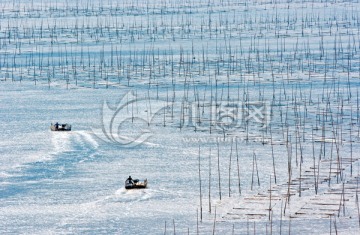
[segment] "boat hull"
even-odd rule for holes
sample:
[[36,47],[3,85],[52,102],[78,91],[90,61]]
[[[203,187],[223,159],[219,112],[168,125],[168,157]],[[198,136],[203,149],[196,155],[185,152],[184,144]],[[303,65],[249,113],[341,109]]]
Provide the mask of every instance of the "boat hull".
[[71,131],[71,125],[65,124],[59,124],[57,128],[56,127],[55,125],[51,125],[50,127],[51,131]]
[[143,180],[145,181],[141,181],[135,180],[131,182],[128,180],[125,181],[125,189],[139,189],[146,188],[147,186],[147,179]]

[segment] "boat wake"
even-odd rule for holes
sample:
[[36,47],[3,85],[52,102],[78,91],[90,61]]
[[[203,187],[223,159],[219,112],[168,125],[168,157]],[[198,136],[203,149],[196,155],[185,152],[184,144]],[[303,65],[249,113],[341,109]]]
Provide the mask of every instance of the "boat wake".
[[61,154],[61,153],[73,151],[92,151],[96,150],[99,146],[98,142],[96,141],[91,132],[83,131],[74,131],[70,132],[53,132],[51,136],[51,140],[53,148],[53,151],[50,153],[53,155]]
[[53,147],[53,151],[50,153],[54,155],[61,153],[65,151],[69,151],[71,150],[71,146],[72,140],[74,133],[66,132],[52,132],[51,135],[51,142]]
[[123,188],[116,190],[115,194],[108,197],[108,200],[110,200],[113,202],[136,202],[149,200],[153,195],[153,191],[150,189],[138,189],[128,190],[124,188]]
[[83,148],[87,148],[96,149],[99,147],[99,144],[92,133],[93,132],[83,131],[77,131],[75,132],[74,132],[76,139],[79,142],[77,143],[81,143],[81,145]]

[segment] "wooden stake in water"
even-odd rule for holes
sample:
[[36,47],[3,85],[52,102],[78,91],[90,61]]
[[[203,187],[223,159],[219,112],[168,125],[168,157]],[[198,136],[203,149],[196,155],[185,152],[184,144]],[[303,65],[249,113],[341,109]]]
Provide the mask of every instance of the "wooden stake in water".
[[175,225],[175,220],[173,218],[173,234],[175,235],[176,234]]
[[214,218],[213,226],[213,230],[212,234],[214,235],[215,233],[216,217],[216,206],[215,208],[215,212],[214,215],[215,213]]
[[269,190],[269,205],[268,212],[269,210],[268,219],[271,220],[272,203],[271,201],[272,199],[272,195],[271,180],[271,176],[270,174],[269,181],[270,185]]
[[218,166],[218,181],[219,195],[220,201],[221,199],[221,183],[220,168],[220,159],[218,158],[220,158],[219,154],[220,156],[219,151],[219,144],[217,141],[217,150]]
[[237,171],[238,181],[238,185],[239,195],[241,195],[241,184],[240,171],[239,158],[237,144],[237,138],[236,141],[236,146],[235,144],[236,150],[237,166]]
[[199,234],[199,220],[198,216],[199,218],[198,213],[198,208],[196,212],[197,212],[197,234]]
[[211,177],[211,148],[210,146],[209,162],[209,177],[208,182],[209,180],[208,187],[209,187],[208,190],[208,196],[209,202],[208,200],[209,208],[209,213],[211,213],[211,180],[212,182]]
[[200,221],[202,221],[202,191],[201,176],[201,169],[200,154],[200,145],[199,147],[199,184],[200,196],[199,194],[200,198]]
[[274,153],[273,142],[272,142],[273,140],[272,135],[271,124],[270,126],[270,135],[271,135],[270,137],[271,141],[270,139],[271,151],[272,155],[273,171],[275,185],[277,183],[276,176],[275,164]]
[[232,157],[233,145],[233,141],[231,141],[231,148],[230,152],[229,167],[229,173],[228,178],[229,176],[228,183],[229,197],[231,196],[231,165]]

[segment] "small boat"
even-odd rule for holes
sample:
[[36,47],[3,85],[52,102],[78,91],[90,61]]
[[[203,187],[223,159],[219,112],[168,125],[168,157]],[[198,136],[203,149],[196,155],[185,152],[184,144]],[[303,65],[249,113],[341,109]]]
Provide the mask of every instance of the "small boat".
[[53,131],[71,131],[71,125],[64,123],[66,124],[61,124],[57,123],[55,124],[51,124],[50,128],[52,132]]
[[145,181],[141,181],[138,179],[134,179],[134,180],[129,177],[125,182],[125,188],[128,189],[135,189],[146,188],[147,186],[147,179],[143,180]]

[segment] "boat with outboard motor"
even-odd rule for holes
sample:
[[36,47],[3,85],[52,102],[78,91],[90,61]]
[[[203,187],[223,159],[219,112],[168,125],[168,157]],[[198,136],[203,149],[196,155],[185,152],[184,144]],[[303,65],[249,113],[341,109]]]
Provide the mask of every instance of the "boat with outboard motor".
[[51,124],[50,128],[52,132],[53,131],[71,131],[71,125],[66,123],[62,124],[59,124],[58,122],[54,124]]
[[129,177],[125,182],[125,188],[128,189],[135,189],[146,188],[147,186],[147,179],[143,180],[145,181],[141,181],[138,179],[132,179],[130,175]]

